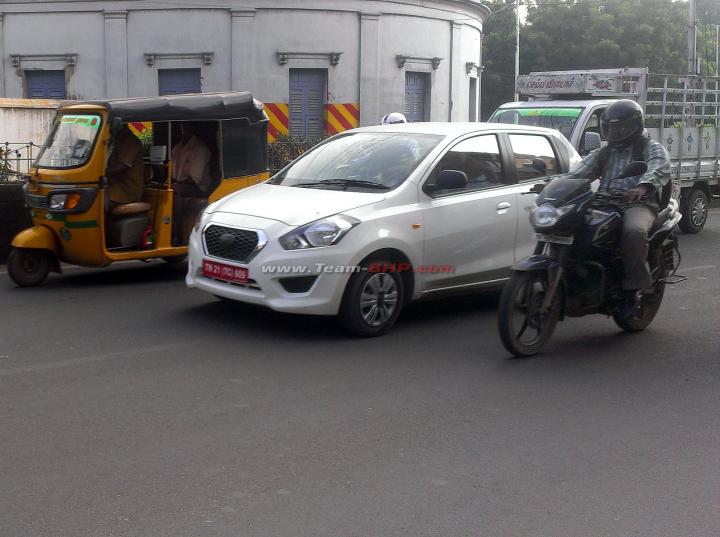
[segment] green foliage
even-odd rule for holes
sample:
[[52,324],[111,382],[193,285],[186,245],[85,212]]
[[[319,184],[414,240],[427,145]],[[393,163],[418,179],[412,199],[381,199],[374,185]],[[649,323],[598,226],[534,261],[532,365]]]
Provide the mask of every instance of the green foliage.
[[[632,67],[648,67],[652,73],[684,74],[687,70],[687,3],[673,0],[610,0],[582,4],[588,0],[542,0],[528,6],[527,16],[521,29],[520,52],[520,73],[535,71]],[[483,86],[483,116],[488,117],[500,103],[512,100],[514,89],[514,60],[515,16],[513,2],[506,1],[491,3],[495,15],[488,20],[485,26],[485,36]],[[699,16],[720,18],[720,3],[716,0],[698,0],[703,3],[698,9]],[[703,72],[714,72],[714,27],[708,26],[707,38],[712,38],[712,63],[706,68],[703,60]],[[705,27],[704,22],[699,26],[698,55],[704,54],[703,35],[699,31]]]
[[278,137],[276,141],[268,145],[268,161],[271,175],[275,174],[295,159],[313,147],[323,139],[305,139],[283,135]]

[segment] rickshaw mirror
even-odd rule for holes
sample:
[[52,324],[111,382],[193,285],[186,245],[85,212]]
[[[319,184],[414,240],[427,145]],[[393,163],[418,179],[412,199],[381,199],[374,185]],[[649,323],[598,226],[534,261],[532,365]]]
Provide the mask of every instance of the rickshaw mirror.
[[112,137],[114,137],[118,135],[123,125],[122,118],[118,117],[114,117],[111,121],[110,128],[110,133]]

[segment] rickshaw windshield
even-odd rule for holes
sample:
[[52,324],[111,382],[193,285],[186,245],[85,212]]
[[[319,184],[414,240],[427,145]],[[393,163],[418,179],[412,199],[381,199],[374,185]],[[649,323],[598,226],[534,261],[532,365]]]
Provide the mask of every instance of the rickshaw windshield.
[[89,114],[64,114],[56,121],[36,162],[36,166],[43,168],[74,168],[84,165],[89,159],[101,126],[101,116]]

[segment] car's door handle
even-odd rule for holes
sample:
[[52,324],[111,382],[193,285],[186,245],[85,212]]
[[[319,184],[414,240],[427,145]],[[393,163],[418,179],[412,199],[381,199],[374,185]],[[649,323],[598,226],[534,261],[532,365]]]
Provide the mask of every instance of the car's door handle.
[[499,202],[496,207],[498,211],[504,211],[510,208],[511,207],[511,203],[507,202]]

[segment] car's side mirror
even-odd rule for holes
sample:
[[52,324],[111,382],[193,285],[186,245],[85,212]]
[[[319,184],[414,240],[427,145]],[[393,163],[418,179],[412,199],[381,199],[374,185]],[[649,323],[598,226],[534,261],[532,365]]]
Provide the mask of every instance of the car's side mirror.
[[539,158],[535,158],[532,162],[532,168],[541,173],[544,175],[547,173],[547,166],[544,160]]
[[458,189],[465,188],[468,184],[468,178],[466,173],[458,170],[442,170],[436,178],[434,190]]
[[583,149],[588,153],[597,149],[601,147],[602,142],[600,134],[595,132],[585,132],[583,139]]
[[122,123],[122,118],[118,117],[113,117],[110,124],[110,133],[112,137],[113,137],[117,136],[122,128],[123,122]]

